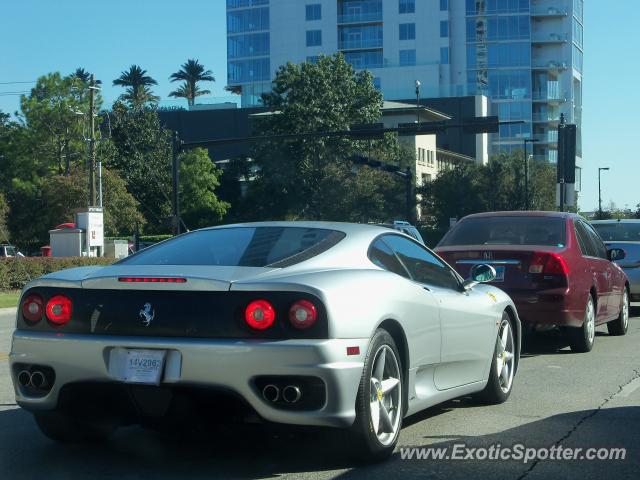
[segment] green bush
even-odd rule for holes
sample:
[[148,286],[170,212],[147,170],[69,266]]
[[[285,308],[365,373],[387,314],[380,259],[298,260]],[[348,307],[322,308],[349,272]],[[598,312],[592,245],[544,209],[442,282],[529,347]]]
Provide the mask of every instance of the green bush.
[[114,259],[87,257],[28,257],[24,258],[10,258],[0,259],[0,290],[22,289],[26,283],[43,275],[64,269],[83,266],[100,265],[108,265],[114,262]]

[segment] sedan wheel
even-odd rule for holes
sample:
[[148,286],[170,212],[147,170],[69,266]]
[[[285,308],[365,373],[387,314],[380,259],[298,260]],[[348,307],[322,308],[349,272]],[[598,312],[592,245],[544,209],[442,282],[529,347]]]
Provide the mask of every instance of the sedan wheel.
[[572,351],[579,352],[589,352],[593,347],[595,339],[595,322],[596,316],[593,298],[590,293],[585,311],[585,315],[582,327],[572,328],[567,328],[567,333],[570,345]]
[[629,322],[629,296],[628,291],[625,287],[623,294],[622,301],[620,308],[620,312],[618,318],[606,324],[609,334],[617,336],[624,335],[627,333]]
[[394,340],[387,331],[379,329],[371,339],[359,387],[356,403],[356,421],[349,431],[347,446],[351,449],[360,457],[369,460],[380,460],[389,456],[397,443],[402,424],[402,418],[404,414],[404,388],[402,363]]

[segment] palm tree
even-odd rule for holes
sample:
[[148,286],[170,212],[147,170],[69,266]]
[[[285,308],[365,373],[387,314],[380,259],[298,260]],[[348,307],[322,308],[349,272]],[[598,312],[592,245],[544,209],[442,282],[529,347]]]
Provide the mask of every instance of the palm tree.
[[137,65],[131,65],[128,71],[123,71],[119,77],[113,81],[113,86],[121,86],[126,88],[126,93],[121,97],[135,106],[141,106],[148,102],[155,102],[160,99],[153,94],[149,87],[152,85],[157,85],[157,81],[146,74],[147,72]]
[[[91,73],[87,71],[83,68],[78,68],[68,76],[77,79],[84,84],[87,85],[90,83],[91,77]],[[95,82],[96,85],[100,85],[102,84],[101,80],[96,79]]]
[[189,106],[194,104],[195,97],[211,93],[209,90],[201,90],[196,83],[195,88],[195,92],[192,91],[188,83],[184,82],[175,90],[169,93],[169,96],[179,98],[183,98],[187,99]]
[[194,105],[196,96],[206,95],[212,93],[208,90],[202,90],[197,87],[197,82],[202,81],[207,81],[216,82],[210,70],[205,70],[205,67],[195,59],[188,59],[188,61],[182,65],[180,70],[174,73],[169,77],[172,82],[179,81],[185,81],[184,85],[170,95],[178,97],[182,97],[184,95],[172,95],[173,93],[182,92],[188,94],[187,98],[189,106]]

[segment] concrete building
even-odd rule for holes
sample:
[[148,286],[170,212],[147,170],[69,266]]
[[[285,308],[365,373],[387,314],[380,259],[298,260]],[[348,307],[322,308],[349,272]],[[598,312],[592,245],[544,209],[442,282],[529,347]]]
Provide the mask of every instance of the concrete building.
[[488,110],[502,120],[523,120],[525,124],[505,126],[489,140],[490,153],[522,149],[523,138],[534,137],[540,139],[533,147],[534,158],[557,161],[557,126],[562,112],[568,123],[578,124],[578,165],[581,155],[582,64],[583,60],[583,0],[227,0],[228,64],[228,83],[240,94],[243,107],[257,105],[261,94],[271,88],[270,82],[279,67],[287,62],[313,61],[320,55],[341,51],[354,67],[371,71],[386,100],[414,99],[414,83],[417,78],[422,83],[421,94],[423,98],[434,98],[484,95],[490,99]]

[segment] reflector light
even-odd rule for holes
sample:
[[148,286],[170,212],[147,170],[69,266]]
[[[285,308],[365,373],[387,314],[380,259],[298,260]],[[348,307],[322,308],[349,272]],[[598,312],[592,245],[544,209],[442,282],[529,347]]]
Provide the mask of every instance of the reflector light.
[[32,322],[37,322],[41,320],[44,312],[44,302],[41,296],[36,294],[31,294],[25,298],[22,304],[22,314],[25,319]]
[[245,322],[252,328],[258,330],[264,330],[270,327],[275,322],[275,311],[272,305],[267,300],[255,300],[248,305],[245,310]]
[[349,356],[356,355],[360,355],[360,350],[358,346],[352,346],[346,348],[347,354]]
[[317,317],[317,311],[315,306],[312,302],[305,300],[299,300],[290,307],[289,314],[289,319],[291,324],[298,329],[305,329],[309,328],[315,324]]
[[119,277],[118,280],[119,282],[134,283],[186,283],[188,279],[176,277]]
[[72,313],[72,301],[67,297],[63,295],[56,295],[47,302],[46,309],[46,315],[50,322],[60,326],[64,325],[70,321]]

